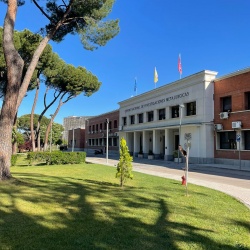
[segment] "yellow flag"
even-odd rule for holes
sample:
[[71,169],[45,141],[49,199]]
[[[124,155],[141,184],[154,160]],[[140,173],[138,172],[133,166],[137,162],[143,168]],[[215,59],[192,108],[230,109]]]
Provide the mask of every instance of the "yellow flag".
[[155,66],[154,73],[154,83],[158,82],[158,74]]

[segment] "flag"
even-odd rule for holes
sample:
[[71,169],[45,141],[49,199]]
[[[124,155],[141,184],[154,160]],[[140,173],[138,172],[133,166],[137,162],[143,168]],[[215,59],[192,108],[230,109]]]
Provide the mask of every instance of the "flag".
[[158,82],[158,74],[155,66],[154,75],[154,83]]
[[137,81],[135,77],[135,82],[134,89],[135,93],[137,89]]
[[182,68],[181,61],[181,56],[179,53],[178,62],[178,70],[181,76],[182,72]]

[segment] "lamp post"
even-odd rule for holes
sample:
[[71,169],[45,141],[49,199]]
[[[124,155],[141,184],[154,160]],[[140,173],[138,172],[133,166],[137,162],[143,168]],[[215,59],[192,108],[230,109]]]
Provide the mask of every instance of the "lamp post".
[[[179,104],[179,115],[180,119],[179,130],[179,146],[180,144],[181,135],[181,131],[182,117],[182,108],[186,107],[183,105],[185,104],[181,104],[180,106]],[[180,153],[178,149],[178,165],[180,160],[179,159]]]
[[53,116],[54,115],[50,114],[51,118],[51,122],[50,133],[50,153],[52,150],[52,133],[53,119],[52,121]]
[[109,124],[109,120],[110,119],[106,118],[106,132],[107,130],[106,137],[106,163],[108,163],[108,136]]
[[74,127],[72,130],[73,135],[72,138],[72,152],[74,152],[74,145],[75,147],[74,138]]
[[[89,120],[88,119],[84,120],[86,121],[85,126],[85,133],[86,139],[85,137],[86,141],[86,149],[88,155],[88,144],[89,146],[88,142],[89,136],[88,137],[89,131]],[[86,124],[87,122],[87,126],[86,128]]]

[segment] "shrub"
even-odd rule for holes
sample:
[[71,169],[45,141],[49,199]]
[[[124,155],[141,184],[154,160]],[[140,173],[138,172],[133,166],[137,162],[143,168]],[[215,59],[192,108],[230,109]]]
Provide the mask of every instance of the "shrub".
[[117,170],[116,177],[120,177],[120,185],[122,188],[125,182],[127,178],[131,179],[133,178],[132,169],[132,163],[133,159],[130,155],[128,147],[124,138],[121,138],[120,143],[120,157],[119,162],[117,165]]
[[18,155],[16,154],[15,154],[11,156],[11,166],[15,166],[16,164]]
[[86,157],[86,153],[84,152],[68,152],[55,151],[51,152],[30,152],[27,154],[27,158],[29,162],[29,165],[32,165],[34,161],[42,161],[46,163],[48,165],[69,164],[77,164],[85,162]]

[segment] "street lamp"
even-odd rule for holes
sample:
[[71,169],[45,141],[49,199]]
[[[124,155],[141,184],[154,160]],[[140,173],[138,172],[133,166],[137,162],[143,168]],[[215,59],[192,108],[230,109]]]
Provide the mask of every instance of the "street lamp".
[[52,131],[53,119],[52,121],[53,116],[54,115],[50,114],[51,120],[50,134],[50,151],[51,153],[52,145]]
[[[180,106],[179,104],[179,115],[180,119],[179,130],[179,146],[180,144],[181,135],[181,131],[182,117],[182,108],[186,107],[183,105],[185,104],[181,104]],[[178,149],[178,165],[180,160],[179,159],[180,153]]]
[[[88,119],[84,120],[86,121],[85,126],[85,133],[86,139],[85,137],[86,141],[86,149],[88,155],[88,151],[89,143],[88,145],[89,135],[88,137],[89,131],[89,120]],[[86,124],[87,122],[87,126],[86,128]]]
[[110,119],[106,118],[106,132],[107,130],[106,137],[106,163],[108,163],[108,136],[109,124],[109,120]]
[[75,141],[74,138],[74,127],[72,130],[73,134],[72,139],[72,152],[74,152]]

